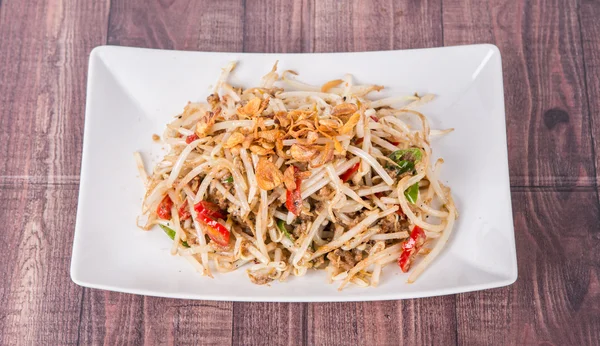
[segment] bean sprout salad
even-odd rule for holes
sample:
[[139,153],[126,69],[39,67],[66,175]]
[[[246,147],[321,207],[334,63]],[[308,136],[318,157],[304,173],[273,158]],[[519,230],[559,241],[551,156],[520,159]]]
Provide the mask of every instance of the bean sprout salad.
[[[452,232],[457,213],[449,188],[438,180],[442,159],[432,162],[431,137],[445,134],[453,130],[431,130],[426,117],[418,111],[419,107],[433,99],[433,95],[403,95],[375,100],[368,98],[383,86],[355,84],[351,74],[316,86],[302,82],[295,71],[278,72],[277,64],[255,86],[246,89],[228,84],[229,77],[236,65],[233,61],[225,67],[206,102],[190,103],[167,126],[160,140],[171,149],[148,175],[139,152],[134,154],[146,191],[137,225],[146,230],[159,226],[172,240],[171,253],[187,259],[202,276],[245,269],[250,280],[256,284],[264,284],[306,274],[311,269],[325,270],[329,282],[338,282],[340,290],[350,283],[364,287],[378,285],[383,268],[390,263],[397,263],[401,270],[409,273],[408,282],[414,282],[443,249]],[[410,126],[407,117],[417,121],[418,126]]]

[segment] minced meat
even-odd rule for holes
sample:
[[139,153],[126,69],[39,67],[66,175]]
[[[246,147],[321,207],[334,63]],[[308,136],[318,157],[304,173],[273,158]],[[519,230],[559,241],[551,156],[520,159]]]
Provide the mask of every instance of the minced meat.
[[213,197],[214,202],[223,210],[227,210],[229,205],[229,203],[224,195],[219,191],[215,189],[215,190],[211,197]]
[[350,270],[355,266],[356,262],[353,255],[350,251],[344,251],[337,249],[328,254],[327,257],[335,267],[340,268],[346,271]]
[[401,231],[408,231],[408,224],[404,218],[406,217],[399,217],[397,222],[396,219],[397,214],[390,214],[384,218],[379,221],[378,225],[381,229],[381,233],[393,233]]
[[304,220],[300,222],[300,224],[294,226],[292,233],[296,238],[298,238],[302,235],[307,233],[308,232],[308,228],[309,222]]

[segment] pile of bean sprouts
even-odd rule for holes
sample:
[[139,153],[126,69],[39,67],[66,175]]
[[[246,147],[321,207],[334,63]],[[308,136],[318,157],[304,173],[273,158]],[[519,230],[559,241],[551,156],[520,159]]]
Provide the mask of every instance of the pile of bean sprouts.
[[[432,100],[432,95],[403,95],[375,100],[368,98],[384,87],[376,85],[356,85],[351,75],[316,86],[301,82],[294,71],[277,72],[277,64],[261,80],[256,87],[244,88],[230,85],[227,80],[237,64],[231,63],[224,68],[207,102],[187,104],[183,112],[167,125],[161,139],[171,149],[148,175],[139,152],[134,155],[147,192],[142,205],[143,219],[141,227],[148,230],[159,224],[173,239],[171,253],[187,259],[201,275],[213,276],[214,271],[223,273],[244,268],[252,282],[260,284],[286,280],[290,275],[302,276],[312,269],[325,270],[329,282],[338,281],[340,290],[349,283],[364,287],[378,285],[384,266],[398,261],[417,226],[426,236],[413,257],[408,282],[414,282],[443,249],[451,234],[457,214],[449,188],[440,182],[438,175],[443,159],[431,163],[430,137],[451,132],[430,130],[427,118],[417,110],[423,104]],[[205,222],[207,218],[199,214],[198,204],[204,202],[219,209],[209,219],[219,224]],[[410,126],[407,117],[418,121],[419,126]]]

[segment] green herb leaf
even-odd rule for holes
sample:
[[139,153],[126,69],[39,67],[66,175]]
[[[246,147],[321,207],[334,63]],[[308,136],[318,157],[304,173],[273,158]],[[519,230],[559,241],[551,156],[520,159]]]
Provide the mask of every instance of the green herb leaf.
[[233,177],[232,176],[228,177],[229,178],[223,180],[223,183],[233,183]]
[[419,189],[418,182],[417,182],[404,191],[404,194],[406,198],[411,204],[415,204],[418,198],[419,193]]
[[417,162],[420,161],[422,157],[422,153],[420,149],[416,148],[410,148],[408,149],[403,149],[392,152],[389,156],[392,160],[396,162],[402,160]]
[[397,170],[400,175],[406,172],[414,172],[415,168],[415,164],[422,159],[422,153],[420,149],[416,148],[411,148],[409,149],[403,149],[392,152],[388,157],[396,163],[396,165],[388,165],[387,168],[393,168]]
[[388,168],[392,168],[397,170],[398,174],[402,174],[406,172],[412,172],[415,170],[415,166],[413,162],[412,161],[400,160],[401,161],[396,161],[396,165],[388,165]]
[[293,242],[294,241],[291,236],[289,232],[287,230],[285,226],[285,222],[282,220],[278,220],[277,222],[277,226],[280,230],[280,231],[284,233],[284,234],[289,240]]
[[[176,233],[174,230],[168,227],[161,224],[159,224],[159,225],[168,236],[173,240],[174,240]],[[183,241],[182,244],[184,247],[188,248],[190,247],[186,241]]]

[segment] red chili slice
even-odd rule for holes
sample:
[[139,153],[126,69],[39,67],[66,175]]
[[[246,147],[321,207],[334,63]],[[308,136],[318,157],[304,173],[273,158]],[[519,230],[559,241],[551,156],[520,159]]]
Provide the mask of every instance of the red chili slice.
[[226,217],[226,213],[220,209],[218,205],[214,203],[207,201],[201,201],[193,207],[200,214],[206,215],[212,218],[218,218],[225,219]]
[[173,202],[167,194],[159,204],[157,208],[156,212],[159,218],[167,220],[171,220],[171,207],[173,206]]
[[[302,203],[301,192],[301,187],[302,179],[298,178],[295,179],[296,187],[294,190],[286,190],[286,208],[292,213],[297,216],[299,215],[301,208]],[[299,170],[295,165],[294,168],[294,172],[297,177]]]
[[340,179],[344,182],[348,181],[353,175],[353,174],[357,172],[360,166],[360,162],[358,162],[349,169],[340,175]]
[[198,139],[199,138],[194,132],[194,134],[187,136],[185,141],[186,141],[187,144],[189,144],[194,141]]
[[207,234],[211,240],[222,246],[226,246],[229,244],[230,236],[230,232],[221,224],[207,215],[206,214],[198,213],[198,217],[206,226]]
[[300,183],[301,183],[300,179],[296,179],[296,184],[298,187],[294,190],[287,190],[286,195],[286,208],[292,213],[297,216],[299,215],[301,208],[302,202],[301,195],[301,191],[299,187]]
[[370,118],[376,122],[379,122],[379,118],[375,117],[377,116],[371,115]]
[[415,226],[412,231],[409,239],[403,243],[402,248],[403,249],[398,261],[398,263],[402,271],[406,273],[410,269],[411,263],[415,256],[418,252],[427,238],[423,230],[419,226]]

